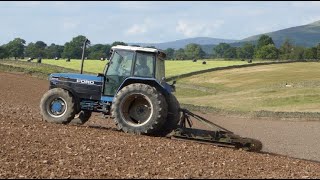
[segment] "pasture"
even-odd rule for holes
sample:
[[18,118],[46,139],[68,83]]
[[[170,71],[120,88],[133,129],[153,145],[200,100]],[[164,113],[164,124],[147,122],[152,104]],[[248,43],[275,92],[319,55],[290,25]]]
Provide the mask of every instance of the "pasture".
[[320,105],[320,63],[314,62],[298,62],[298,63],[266,65],[236,69],[216,71],[202,74],[180,79],[177,83],[177,90],[176,95],[181,103],[190,104],[200,106],[204,106],[233,111],[243,111],[241,112],[256,111],[309,112],[318,112]]
[[[187,73],[195,71],[213,68],[218,67],[222,67],[234,65],[249,64],[245,61],[242,61],[238,60],[238,61],[216,60],[206,60],[206,65],[202,64],[203,60],[198,60],[197,62],[193,62],[190,60],[183,60],[185,61],[179,60],[181,61],[167,61],[165,62],[166,66],[165,65],[166,71],[166,77]],[[81,60],[79,60],[71,59],[71,62],[67,62],[63,59],[57,60],[48,59],[44,59],[43,58],[42,63],[64,67],[76,70],[79,70],[81,65]],[[108,61],[92,60],[85,60],[84,63],[84,71],[95,73],[103,72],[105,66]],[[255,62],[259,62],[261,61],[257,61]]]

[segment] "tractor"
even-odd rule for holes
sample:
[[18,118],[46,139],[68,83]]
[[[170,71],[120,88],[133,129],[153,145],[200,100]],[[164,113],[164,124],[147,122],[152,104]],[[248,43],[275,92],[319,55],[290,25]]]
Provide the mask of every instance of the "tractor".
[[[106,117],[111,117],[119,130],[129,133],[143,135],[168,137],[174,139],[190,140],[205,143],[215,144],[219,146],[232,146],[238,148],[242,148],[249,151],[260,151],[262,148],[262,143],[255,139],[241,137],[222,127],[181,107],[178,101],[174,95],[175,87],[175,81],[171,84],[167,84],[165,76],[165,59],[166,55],[161,49],[119,45],[111,47],[110,54],[110,60],[106,65],[103,72],[96,75],[83,74],[84,50],[86,46],[86,41],[83,46],[82,62],[80,74],[70,73],[54,73],[49,75],[49,79],[50,85],[49,90],[43,96],[40,103],[40,111],[44,121],[54,123],[67,124],[71,122],[82,125],[88,121],[93,111],[101,113]],[[192,124],[191,117],[214,129],[213,131],[192,128]]]

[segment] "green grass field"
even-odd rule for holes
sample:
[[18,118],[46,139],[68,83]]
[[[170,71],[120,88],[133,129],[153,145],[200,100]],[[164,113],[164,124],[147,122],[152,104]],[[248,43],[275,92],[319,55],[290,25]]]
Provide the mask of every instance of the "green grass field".
[[190,104],[201,106],[207,106],[225,110],[246,112],[251,111],[272,111],[295,112],[319,112],[320,104],[320,63],[314,62],[299,62],[299,63],[267,65],[228,70],[224,70],[206,73],[181,79],[177,83],[177,90],[176,95],[181,103]]
[[[247,64],[247,62],[245,61],[234,61],[212,60],[206,60],[207,64],[205,65],[202,64],[203,60],[199,60],[196,62],[192,62],[191,60],[188,60],[184,61],[167,61],[165,62],[166,66],[166,77],[168,77],[185,73],[212,68],[217,67],[223,67],[227,66],[236,65]],[[55,65],[63,67],[65,67],[76,70],[79,70],[81,65],[81,60],[77,60],[71,59],[71,62],[67,62],[63,59],[59,60],[43,59],[41,63]],[[85,60],[84,63],[84,71],[96,73],[103,72],[103,70],[105,66],[108,61],[90,60]],[[256,61],[259,62],[261,61]]]

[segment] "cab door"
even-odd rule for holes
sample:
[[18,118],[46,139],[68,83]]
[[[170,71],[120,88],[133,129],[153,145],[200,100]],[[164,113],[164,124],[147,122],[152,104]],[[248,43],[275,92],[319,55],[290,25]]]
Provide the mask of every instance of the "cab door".
[[115,50],[110,60],[108,68],[105,73],[105,81],[103,94],[106,96],[113,96],[115,95],[117,90],[126,78],[131,76],[133,60],[134,58],[134,53],[133,51],[119,50]]

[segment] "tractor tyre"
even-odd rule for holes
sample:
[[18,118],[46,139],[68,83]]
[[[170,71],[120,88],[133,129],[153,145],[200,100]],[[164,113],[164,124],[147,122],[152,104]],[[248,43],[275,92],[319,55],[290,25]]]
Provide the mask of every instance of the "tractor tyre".
[[127,86],[121,89],[116,95],[112,104],[111,110],[112,116],[119,130],[122,130],[127,133],[140,134],[153,135],[162,128],[166,120],[167,116],[168,109],[166,101],[164,96],[153,87],[149,85],[145,84],[138,83],[134,83]]
[[40,112],[44,120],[51,123],[63,124],[67,124],[74,118],[75,114],[75,107],[76,109],[75,101],[72,95],[67,91],[63,89],[59,88],[53,88],[55,89],[51,89],[44,94],[41,100],[40,105]]
[[92,112],[90,111],[85,110],[81,110],[79,114],[69,123],[71,124],[82,125],[86,123],[90,118],[92,114]]
[[166,98],[168,106],[168,112],[167,119],[163,126],[157,134],[157,135],[162,136],[166,136],[170,133],[175,129],[176,129],[181,117],[180,106],[180,105],[177,99],[174,95],[170,93],[170,94],[166,96]]

